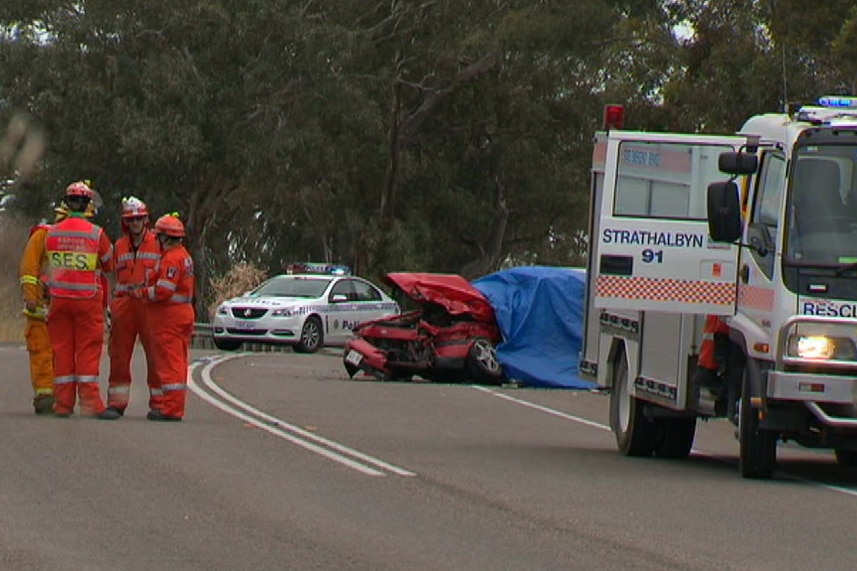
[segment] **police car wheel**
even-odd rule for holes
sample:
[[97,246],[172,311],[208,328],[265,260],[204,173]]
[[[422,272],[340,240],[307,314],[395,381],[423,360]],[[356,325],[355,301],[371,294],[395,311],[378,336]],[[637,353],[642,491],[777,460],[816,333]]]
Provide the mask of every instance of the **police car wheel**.
[[323,334],[321,322],[317,316],[310,316],[304,323],[300,335],[300,340],[294,347],[294,351],[300,353],[315,353],[321,346],[323,342]]

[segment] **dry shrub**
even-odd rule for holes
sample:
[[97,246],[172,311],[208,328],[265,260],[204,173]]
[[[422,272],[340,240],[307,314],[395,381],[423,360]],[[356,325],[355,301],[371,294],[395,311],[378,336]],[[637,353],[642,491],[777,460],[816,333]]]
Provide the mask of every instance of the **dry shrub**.
[[20,258],[29,236],[29,225],[14,219],[6,213],[0,212],[0,342],[23,341],[24,319],[22,312],[23,305],[20,288],[19,273]]
[[209,320],[213,320],[214,313],[219,305],[228,299],[241,295],[257,286],[268,277],[266,272],[252,263],[240,262],[234,266],[224,275],[211,281],[211,299]]

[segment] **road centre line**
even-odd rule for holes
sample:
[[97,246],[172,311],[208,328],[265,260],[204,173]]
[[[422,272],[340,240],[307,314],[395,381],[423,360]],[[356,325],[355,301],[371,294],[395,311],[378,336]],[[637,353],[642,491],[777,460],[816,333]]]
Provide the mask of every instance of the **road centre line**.
[[[194,362],[189,368],[188,385],[194,393],[210,404],[231,415],[292,443],[364,474],[374,476],[383,476],[387,475],[383,470],[396,475],[408,477],[417,476],[414,472],[409,471],[307,431],[263,412],[238,399],[217,385],[211,377],[210,372],[217,364],[246,355],[236,355],[208,360],[201,372],[203,384],[221,400],[209,394],[194,381],[192,373],[202,362]],[[248,415],[234,407],[242,408]],[[356,462],[356,458],[365,463]]]

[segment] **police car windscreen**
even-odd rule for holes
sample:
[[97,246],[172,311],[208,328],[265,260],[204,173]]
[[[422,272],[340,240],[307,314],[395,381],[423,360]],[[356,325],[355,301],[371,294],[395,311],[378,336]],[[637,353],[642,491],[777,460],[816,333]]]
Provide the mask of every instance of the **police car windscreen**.
[[256,296],[279,297],[316,298],[322,295],[332,280],[320,278],[298,278],[283,276],[285,277],[275,277],[262,284],[252,295]]

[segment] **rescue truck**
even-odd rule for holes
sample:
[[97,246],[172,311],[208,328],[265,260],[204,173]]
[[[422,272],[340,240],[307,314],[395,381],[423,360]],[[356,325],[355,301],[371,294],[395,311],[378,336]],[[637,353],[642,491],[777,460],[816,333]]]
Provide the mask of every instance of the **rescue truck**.
[[[857,466],[857,97],[836,96],[787,112],[752,116],[735,136],[635,132],[612,128],[596,135],[593,160],[587,288],[580,375],[610,390],[610,424],[621,454],[686,459],[692,448],[698,419],[724,418],[736,425],[740,473],[747,478],[770,478],[775,470],[778,444],[784,442],[833,451],[840,465]],[[694,377],[706,316],[719,315],[729,328],[717,387],[695,386]]]

